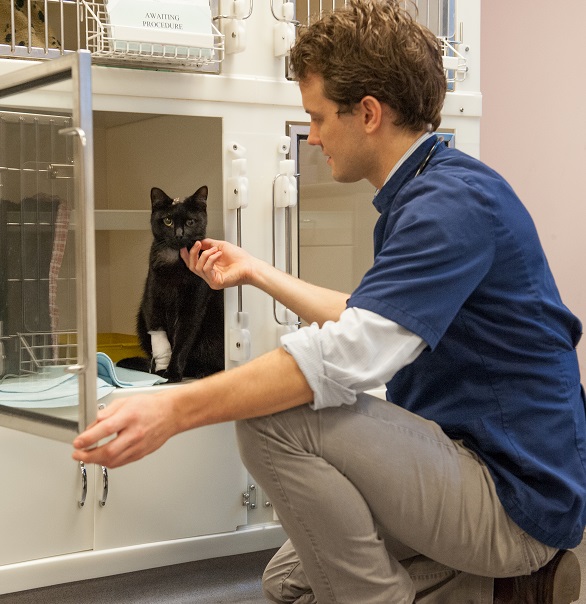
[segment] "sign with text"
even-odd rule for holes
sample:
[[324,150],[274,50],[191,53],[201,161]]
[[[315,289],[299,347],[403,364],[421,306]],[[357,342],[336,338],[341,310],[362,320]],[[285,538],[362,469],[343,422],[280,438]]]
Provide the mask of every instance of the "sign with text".
[[[212,49],[214,45],[214,35],[212,29],[212,18],[209,0],[108,0],[106,5],[109,21],[110,36],[117,41],[150,43],[158,45],[171,45],[175,47],[191,47]],[[138,45],[131,45],[131,50]]]

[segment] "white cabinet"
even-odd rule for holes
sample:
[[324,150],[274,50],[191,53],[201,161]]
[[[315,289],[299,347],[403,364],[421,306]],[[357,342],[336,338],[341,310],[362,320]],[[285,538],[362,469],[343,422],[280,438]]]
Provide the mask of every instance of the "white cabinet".
[[[63,443],[2,429],[10,438],[1,440],[2,472],[12,495],[0,500],[0,515],[6,539],[0,533],[0,593],[211,557],[280,546],[285,537],[259,492],[257,508],[245,507],[243,495],[251,482],[239,457],[232,424],[222,424],[179,435],[149,457],[134,464],[108,472],[108,494],[103,506],[103,477],[101,467],[87,468],[89,480],[85,506],[80,509],[81,472],[71,458],[71,436],[91,419],[82,404],[95,405],[95,392],[79,395],[80,408],[30,409],[17,413],[15,421],[43,435],[46,427],[57,428]],[[79,227],[81,212],[95,206],[99,210],[87,219],[93,230],[74,234],[85,244],[74,265],[86,267],[86,286],[94,293],[85,300],[77,300],[76,308],[88,316],[73,325],[78,334],[88,330],[93,338],[98,330],[131,333],[146,268],[149,241],[150,187],[159,186],[178,194],[189,194],[202,184],[208,184],[214,196],[210,235],[237,240],[236,209],[224,207],[224,179],[231,173],[234,142],[248,153],[251,207],[242,214],[243,230],[250,229],[244,244],[256,254],[270,259],[270,230],[258,230],[258,224],[270,224],[272,181],[282,158],[278,146],[287,119],[304,117],[292,82],[275,83],[277,104],[267,113],[249,101],[242,102],[236,89],[230,97],[215,89],[214,76],[175,74],[103,69],[92,68],[93,126],[83,146],[89,158],[72,161],[76,167],[91,160],[95,185],[74,196],[74,224]],[[257,292],[244,293],[244,311],[251,311],[252,354],[259,354],[276,343],[270,300],[261,299],[254,305],[251,299]],[[26,99],[24,107],[36,115],[58,111],[70,97],[51,88]],[[238,309],[236,292],[226,293],[226,322],[229,326]],[[46,183],[50,161],[43,156],[39,169]],[[186,85],[197,80],[204,88],[186,93]],[[88,352],[79,363],[87,368],[95,358]],[[25,174],[29,163],[14,165],[15,173]],[[244,91],[256,86],[245,79],[241,84]],[[59,168],[59,175],[70,176],[66,168]],[[292,92],[290,98],[282,93],[282,87]],[[7,114],[13,109],[3,100]],[[74,288],[80,274],[69,284]],[[75,122],[75,109],[68,111]],[[31,422],[42,417],[40,426]],[[96,383],[86,379],[89,389]]]
[[[82,482],[79,464],[71,459],[71,447],[65,444],[0,427],[0,566],[77,552],[92,550],[94,540],[93,513],[92,503],[94,499],[93,468],[88,468],[88,489],[85,506],[79,507],[82,491]],[[0,577],[0,594],[3,583]]]
[[[308,124],[297,85],[285,79],[284,58],[274,56],[275,1],[248,4],[252,13],[238,24],[246,29],[248,43],[241,53],[227,54],[220,74],[167,72],[92,66],[91,81],[80,82],[76,60],[72,55],[38,64],[43,90],[28,94],[20,75],[31,62],[0,58],[0,200],[19,187],[17,203],[25,197],[21,183],[47,184],[48,191],[72,202],[72,272],[69,288],[73,320],[67,327],[78,335],[76,355],[67,361],[80,377],[79,404],[65,412],[18,410],[8,414],[1,425],[45,435],[47,426],[61,443],[0,427],[0,593],[176,563],[279,546],[285,538],[269,504],[256,488],[256,507],[243,505],[250,480],[239,458],[232,423],[213,426],[176,436],[152,455],[132,465],[110,471],[104,506],[102,468],[88,466],[86,504],[81,508],[81,468],[71,460],[71,440],[95,415],[95,352],[97,332],[133,333],[135,314],[147,268],[151,186],[158,186],[175,195],[187,195],[203,184],[210,186],[211,236],[239,242],[251,253],[270,262],[275,252],[272,233],[274,180],[285,157],[282,144],[292,125]],[[226,368],[273,349],[283,328],[273,320],[273,302],[260,291],[246,287],[225,292]],[[338,248],[324,246],[324,233],[334,239],[354,239],[346,262],[362,263],[367,247],[359,244],[370,235],[354,225],[352,202],[345,202],[346,215],[336,216],[320,194],[310,207],[292,210],[292,223],[302,230],[291,238],[302,247],[300,263],[295,249],[292,260],[293,273],[315,264],[316,254],[338,255]],[[480,95],[477,91],[479,2],[457,2],[459,21],[465,21],[466,51],[471,75],[445,101],[442,126],[456,133],[457,145],[474,155],[477,150]],[[56,114],[68,123],[54,124],[54,133],[42,139],[41,150],[66,137],[62,157],[52,162],[42,152],[23,162],[4,166],[2,153],[10,155],[7,133],[17,127],[39,131],[43,124],[56,121]],[[232,337],[241,327],[241,313],[245,313],[250,339],[250,355],[235,354]],[[248,206],[239,208],[231,180],[246,175]],[[13,354],[7,339],[0,339],[0,375],[15,370],[2,360],[2,349]],[[67,88],[63,71],[57,64],[66,66],[78,80]],[[356,265],[343,289],[349,289],[364,267]],[[4,306],[4,273],[0,269],[0,313]],[[7,335],[8,318],[0,314],[0,338]],[[218,14],[229,14],[232,1],[219,2]],[[304,190],[311,188],[310,173],[299,177]],[[277,240],[277,257],[285,257],[285,241]],[[30,113],[27,124],[14,115],[21,109]],[[9,99],[1,93],[7,82],[13,82]],[[220,28],[231,29],[231,19],[220,19]],[[0,229],[0,255],[7,240]]]
[[84,490],[80,465],[71,460],[71,445],[0,427],[0,480],[2,487],[0,502],[0,594],[65,582],[205,558],[279,546],[284,540],[282,528],[272,521],[272,512],[252,525],[242,499],[247,487],[247,473],[239,458],[232,422],[178,435],[153,454],[133,464],[108,472],[108,490],[105,498],[102,467],[87,466],[87,488],[84,506],[79,505]]
[[232,423],[206,427],[179,435],[169,441],[157,452],[133,464],[109,471],[108,480],[109,487],[105,506],[99,503],[103,496],[102,476],[98,469],[95,503],[95,549],[100,550],[235,531],[238,526],[246,523],[246,510],[242,503],[242,494],[246,484],[246,473],[240,461],[234,438],[234,428]]

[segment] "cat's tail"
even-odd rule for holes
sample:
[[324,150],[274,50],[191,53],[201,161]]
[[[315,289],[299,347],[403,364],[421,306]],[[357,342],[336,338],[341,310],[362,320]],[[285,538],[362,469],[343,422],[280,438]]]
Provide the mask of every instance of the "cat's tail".
[[151,360],[145,357],[136,356],[134,357],[130,357],[119,360],[116,364],[117,367],[139,371],[147,373],[150,373],[151,365]]

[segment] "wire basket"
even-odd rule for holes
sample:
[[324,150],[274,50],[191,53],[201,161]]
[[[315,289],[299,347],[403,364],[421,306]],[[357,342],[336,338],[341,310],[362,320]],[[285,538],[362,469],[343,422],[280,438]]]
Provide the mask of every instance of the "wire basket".
[[18,333],[20,348],[20,374],[37,374],[45,372],[50,368],[68,366],[77,363],[77,332],[61,332]]
[[[24,59],[53,59],[79,49],[91,51],[94,64],[102,64],[162,69],[173,71],[219,71],[219,65],[224,59],[224,37],[211,22],[211,43],[202,48],[189,46],[145,41],[140,40],[141,28],[134,28],[138,36],[133,36],[133,42],[113,37],[104,0],[23,0],[20,10],[15,8],[13,0],[1,0],[0,14],[7,22],[0,22],[0,29],[6,33],[0,40],[0,58],[5,57]],[[217,0],[211,0],[211,6],[217,6]],[[37,18],[41,12],[44,18]]]
[[[86,47],[92,54],[95,63],[104,63],[126,64],[130,62],[150,66],[154,64],[170,69],[200,68],[210,65],[218,64],[224,59],[224,37],[211,22],[212,44],[203,48],[182,45],[150,42],[138,39],[130,41],[114,37],[105,5],[101,3],[81,0],[86,16]],[[129,28],[135,30],[140,34],[140,28]]]

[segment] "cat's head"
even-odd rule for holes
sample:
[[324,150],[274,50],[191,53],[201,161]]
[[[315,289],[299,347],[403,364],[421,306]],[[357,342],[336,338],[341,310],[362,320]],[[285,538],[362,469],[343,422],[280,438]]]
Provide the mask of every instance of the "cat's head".
[[183,199],[179,198],[172,199],[161,189],[154,187],[151,191],[151,203],[152,207],[151,226],[154,237],[156,241],[168,247],[178,250],[185,247],[190,249],[195,242],[206,237],[207,217],[207,202],[208,190],[207,186],[202,186],[192,195]]

